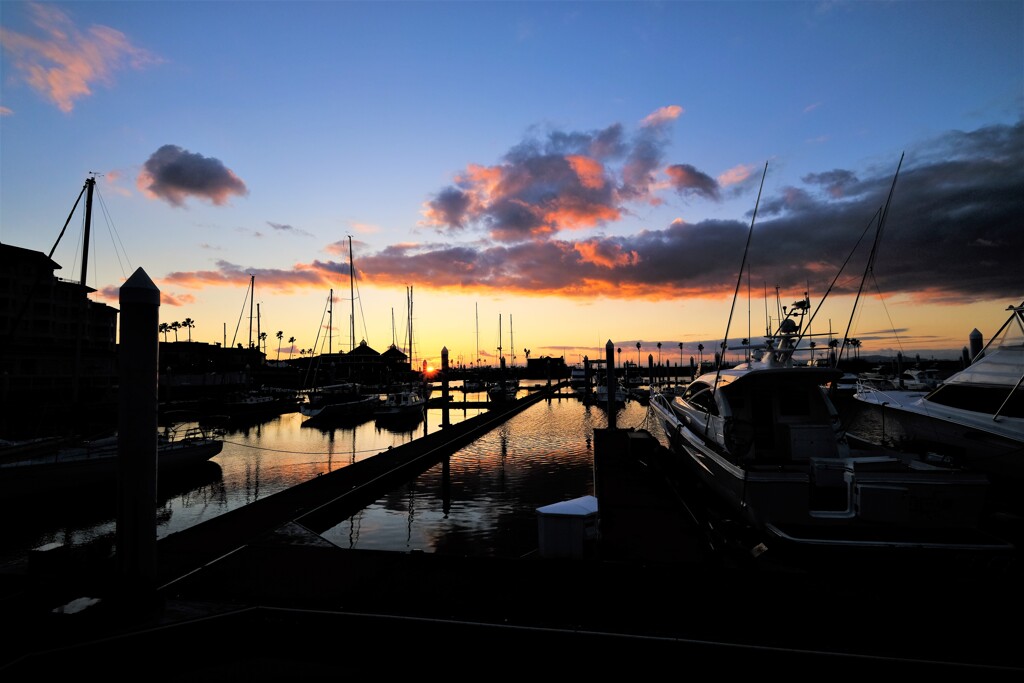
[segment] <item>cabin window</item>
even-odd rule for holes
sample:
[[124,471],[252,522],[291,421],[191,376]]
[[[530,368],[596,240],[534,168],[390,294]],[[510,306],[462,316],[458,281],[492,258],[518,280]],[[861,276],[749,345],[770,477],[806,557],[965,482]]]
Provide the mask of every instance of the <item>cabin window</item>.
[[944,384],[934,391],[928,396],[928,401],[937,404],[989,415],[993,414],[1002,407],[1000,415],[1007,417],[1024,418],[1024,390],[1013,391],[1013,397],[1003,406],[1010,391],[1008,387],[979,387],[954,384]]
[[712,415],[717,415],[718,411],[717,406],[714,400],[714,396],[709,386],[702,390],[697,392],[688,398],[688,401],[695,407]]

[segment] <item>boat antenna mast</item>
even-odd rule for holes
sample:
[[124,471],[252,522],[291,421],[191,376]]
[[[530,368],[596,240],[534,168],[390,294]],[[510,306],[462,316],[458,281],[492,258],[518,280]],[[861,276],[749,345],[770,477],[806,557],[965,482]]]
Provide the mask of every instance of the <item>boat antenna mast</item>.
[[728,319],[724,338],[721,344],[721,353],[719,354],[716,371],[716,378],[715,387],[721,372],[727,346],[728,336],[735,305],[743,278],[743,273],[746,267],[746,262],[759,203],[768,166],[768,162],[766,162],[761,181],[753,213],[741,264]]

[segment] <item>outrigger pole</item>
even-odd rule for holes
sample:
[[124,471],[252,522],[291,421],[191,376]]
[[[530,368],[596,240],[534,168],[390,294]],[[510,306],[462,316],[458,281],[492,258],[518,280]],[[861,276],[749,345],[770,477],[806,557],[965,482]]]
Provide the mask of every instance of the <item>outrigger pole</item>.
[[746,266],[746,261],[754,225],[765,178],[767,171],[768,163],[766,162],[749,230],[737,281],[726,329],[725,336],[722,343],[716,370],[716,388],[717,386],[717,374],[720,374],[724,360],[729,330],[736,301],[742,280],[743,272]]
[[873,245],[869,255],[865,269],[854,303],[840,350],[836,360],[837,365],[842,356],[853,320],[865,282],[870,274],[873,274],[874,261],[877,254],[878,247],[891,202],[896,182],[905,154],[904,152],[901,157],[891,185],[890,190],[879,220]]

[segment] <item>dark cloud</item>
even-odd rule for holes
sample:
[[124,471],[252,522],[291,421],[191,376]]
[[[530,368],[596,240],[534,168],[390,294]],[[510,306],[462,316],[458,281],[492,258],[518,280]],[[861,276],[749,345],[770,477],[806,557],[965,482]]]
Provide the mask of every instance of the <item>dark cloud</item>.
[[295,227],[289,224],[284,224],[267,221],[267,224],[275,230],[282,232],[288,232],[294,234],[309,236],[312,236],[312,233]]
[[[907,153],[893,189],[899,158],[892,159],[891,168],[824,172],[803,177],[807,187],[789,187],[762,199],[751,235],[749,219],[680,222],[628,236],[593,236],[576,241],[556,238],[467,245],[435,244],[400,244],[359,258],[359,276],[370,284],[401,285],[413,282],[451,291],[578,297],[582,302],[602,296],[650,300],[726,296],[734,291],[749,234],[748,279],[756,289],[779,287],[783,293],[854,293],[860,288],[881,213],[892,188],[892,199],[867,287],[882,293],[911,293],[934,302],[1003,299],[1015,304],[1024,298],[1020,274],[1024,244],[1024,123],[947,134]],[[542,177],[555,187],[567,181],[566,165],[540,150],[522,155],[523,187],[516,189],[519,205],[511,197],[479,214],[495,222],[492,231],[517,234],[538,228],[537,215],[524,198],[531,197],[541,204],[555,202],[539,192]],[[298,265],[291,271],[259,271],[259,278],[278,287],[324,287],[348,274],[345,263],[319,262]],[[223,262],[215,272],[169,275],[193,286],[246,278],[249,272]],[[574,197],[589,209],[589,195],[583,191]],[[584,140],[564,138],[556,144],[583,144]],[[829,190],[834,185],[844,186],[841,199]]]
[[667,167],[666,172],[672,185],[678,193],[683,195],[692,194],[712,200],[719,200],[719,185],[715,179],[688,164],[675,164]]
[[175,206],[182,206],[189,197],[208,201],[215,205],[224,205],[232,195],[243,196],[249,194],[245,183],[219,160],[187,151],[175,145],[168,144],[161,147],[149,157],[137,178],[137,187],[149,196],[162,199]]
[[[908,153],[895,184],[892,203],[880,241],[870,284],[885,292],[911,292],[934,299],[1024,298],[1019,272],[1024,248],[1024,122],[1011,126],[993,126],[966,133],[954,131]],[[509,290],[566,295],[657,296],[719,295],[734,288],[749,226],[749,220],[679,223],[627,237],[602,237],[575,242],[554,240],[509,247],[419,249],[408,247],[363,262],[369,277],[436,282],[438,286]],[[761,201],[751,243],[750,261],[752,279],[793,291],[813,290],[822,295],[840,275],[832,291],[855,292],[859,287],[880,215],[900,160],[895,157],[890,168],[873,168],[859,173],[838,169],[804,176],[805,187],[787,187]],[[511,203],[494,207],[491,219],[511,232],[537,227],[530,203]],[[457,268],[446,274],[451,255],[458,254]],[[523,163],[539,159],[519,149]]]
[[847,188],[857,183],[857,178],[855,174],[847,170],[836,169],[825,173],[815,173],[804,176],[802,180],[805,184],[822,186],[830,195],[836,198],[840,198],[844,196]]
[[628,139],[621,123],[588,133],[552,131],[543,136],[534,135],[510,149],[499,164],[491,167],[471,166],[456,179],[455,185],[443,188],[425,206],[425,223],[442,231],[475,227],[486,230],[492,239],[509,243],[534,239],[551,239],[560,231],[598,227],[619,219],[628,212],[628,204],[645,201],[658,202],[653,193],[667,140],[668,125],[682,112],[680,107],[667,107],[646,118],[632,139]]

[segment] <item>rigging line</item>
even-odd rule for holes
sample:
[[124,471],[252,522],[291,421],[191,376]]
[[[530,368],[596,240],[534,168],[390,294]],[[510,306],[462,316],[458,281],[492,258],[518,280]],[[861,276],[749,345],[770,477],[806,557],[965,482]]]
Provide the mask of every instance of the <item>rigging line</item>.
[[878,284],[873,272],[870,275],[871,280],[877,293],[883,309],[893,331],[893,335],[896,341],[896,345],[902,355],[904,351],[901,341],[895,327],[890,314],[886,306],[880,286]]
[[[846,267],[858,249],[862,241],[871,227],[879,216],[881,211],[881,206],[879,208],[865,227],[857,241],[845,260],[831,283],[808,320],[806,328],[808,332],[814,319],[822,307],[825,301],[835,286]],[[797,343],[804,338],[804,334],[801,330],[801,334],[798,336]]]
[[[327,315],[327,309],[330,303],[331,296],[334,294],[332,289],[326,303],[317,331],[312,349],[313,352],[318,352],[317,346],[320,342],[320,335],[323,329],[324,320]],[[315,380],[316,373],[313,369],[315,364],[319,368],[320,358],[319,352],[315,363],[311,362],[307,364],[306,373],[303,384],[304,388],[310,386],[309,382],[310,376],[310,372],[313,371],[313,376]]]
[[249,285],[246,290],[246,294],[243,300],[242,307],[233,337],[231,346],[234,347],[237,339],[238,332],[242,318],[243,318],[245,309],[246,302],[249,300],[250,292],[252,288],[252,278]]
[[48,255],[48,258],[52,258],[54,252],[65,232],[83,195],[84,195],[88,186],[88,182],[86,182],[79,194],[59,235]]
[[[753,213],[739,273],[725,333],[717,365],[717,371],[720,373],[724,359],[728,336],[736,300],[742,280],[742,275],[745,267],[758,207],[768,166],[768,162],[766,162]],[[717,375],[716,377],[716,387],[717,385]]]
[[[268,452],[283,453],[302,455],[334,455],[337,453],[327,452],[317,452],[299,451],[279,449],[273,449],[240,442],[236,442],[222,439],[223,443],[235,446]],[[368,449],[352,451],[345,451],[345,453],[372,453],[370,452],[381,453],[385,451],[378,449]]]
[[99,191],[98,185],[95,189],[95,194],[106,222],[109,234],[111,234],[111,239],[115,246],[115,255],[122,273],[122,277],[127,278],[127,274],[125,270],[124,265],[121,261],[121,255],[124,254],[124,259],[128,264],[129,271],[133,269],[131,262],[128,256],[121,239],[103,198]]
[[857,293],[842,345],[836,361],[837,367],[846,346],[846,341],[849,337],[849,332],[860,298],[864,285],[869,273],[873,275],[874,261],[877,254],[878,247],[898,176],[905,154],[903,153],[898,164],[878,225],[872,248],[869,254],[864,274]]

